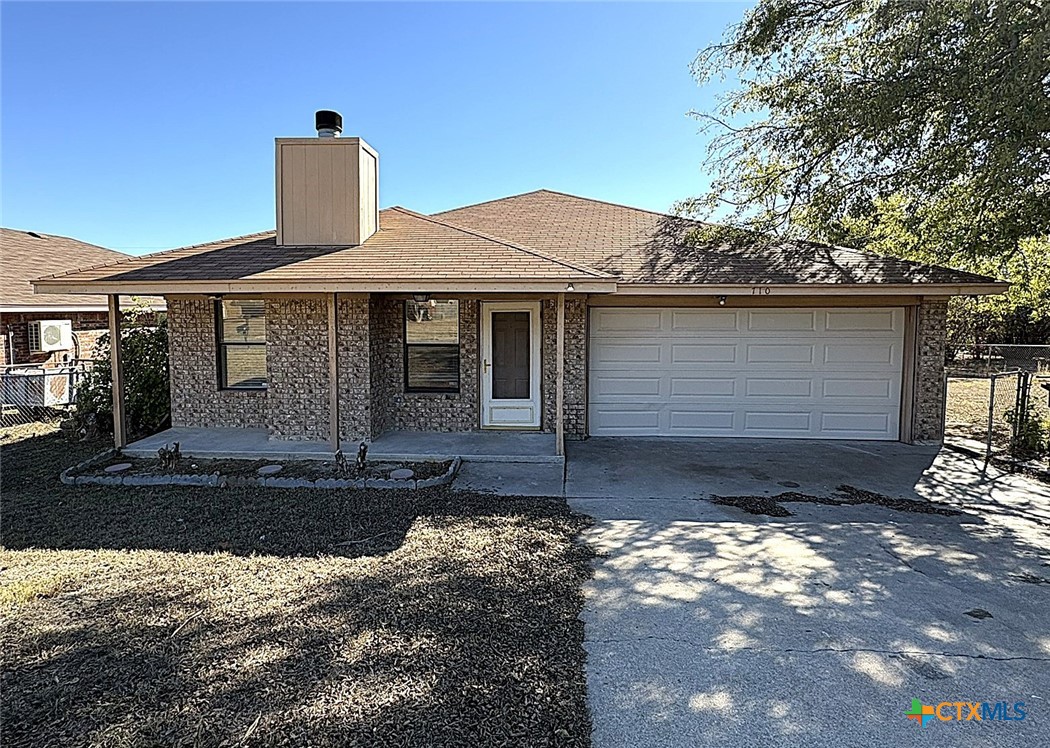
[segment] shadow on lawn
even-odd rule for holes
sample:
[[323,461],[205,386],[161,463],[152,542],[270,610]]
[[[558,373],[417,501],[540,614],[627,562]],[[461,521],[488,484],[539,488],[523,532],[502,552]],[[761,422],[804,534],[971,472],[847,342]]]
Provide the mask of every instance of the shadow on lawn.
[[[4,700],[4,746],[128,745],[495,746],[588,746],[591,729],[583,670],[582,584],[590,574],[590,551],[575,539],[588,523],[559,500],[487,498],[466,493],[251,490],[68,488],[57,483],[58,465],[45,454],[62,444],[45,441],[15,455],[4,449],[5,562],[0,577],[43,570],[75,580],[61,591],[17,608],[0,634]],[[333,543],[382,533],[373,543],[338,547]]]
[[147,549],[188,552],[225,552],[238,555],[314,556],[325,553],[351,557],[386,553],[399,547],[418,514],[490,512],[489,502],[451,495],[441,489],[426,491],[372,490],[343,491],[241,488],[63,486],[56,477],[65,466],[105,449],[105,445],[72,442],[55,433],[3,446],[0,476],[4,513],[3,544],[10,549],[41,548],[66,549]]
[[578,595],[565,594],[563,584],[579,589],[587,561],[559,571],[507,573],[494,567],[466,570],[460,562],[431,557],[426,570],[374,568],[363,574],[333,575],[285,597],[279,607],[260,602],[253,610],[228,608],[211,597],[165,587],[165,575],[157,576],[157,589],[133,588],[98,603],[86,618],[74,615],[4,649],[5,745],[231,745],[251,732],[244,745],[368,746],[379,745],[589,745],[590,728],[582,669],[582,633]]

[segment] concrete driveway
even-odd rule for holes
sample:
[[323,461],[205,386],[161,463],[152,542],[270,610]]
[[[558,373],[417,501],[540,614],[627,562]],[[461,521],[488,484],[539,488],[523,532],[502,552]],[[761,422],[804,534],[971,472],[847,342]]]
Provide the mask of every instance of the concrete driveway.
[[[573,507],[597,519],[587,539],[600,552],[587,592],[584,619],[595,746],[949,746],[1050,746],[1050,486],[992,470],[982,475],[979,462],[953,452],[888,443],[626,440],[612,446],[597,439],[571,446],[565,491]],[[841,482],[886,494],[950,503],[965,513],[951,517],[901,512],[875,506],[833,506],[787,503],[794,516],[776,520],[710,504],[711,494],[773,495],[787,490],[826,496]],[[904,716],[914,697],[932,706],[944,701],[1026,702],[1024,721],[933,722],[924,728]]]

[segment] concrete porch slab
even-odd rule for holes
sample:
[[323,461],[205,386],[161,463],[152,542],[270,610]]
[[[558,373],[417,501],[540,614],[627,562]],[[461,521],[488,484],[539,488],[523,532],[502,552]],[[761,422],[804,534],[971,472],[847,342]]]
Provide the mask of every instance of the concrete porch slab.
[[[555,435],[526,432],[473,432],[465,433],[387,432],[369,444],[368,459],[376,461],[436,461],[459,457],[464,461],[485,462],[511,462],[564,464],[564,458],[555,454]],[[155,457],[159,448],[179,441],[183,456],[201,458],[292,460],[331,460],[333,453],[328,442],[271,440],[267,430],[262,428],[204,428],[174,427],[128,445],[122,452],[131,457]],[[344,442],[341,447],[350,460],[357,454],[358,442]]]
[[325,460],[332,459],[332,452],[327,442],[270,440],[267,428],[206,428],[174,427],[130,444],[122,450],[125,455],[136,457],[155,457],[159,448],[179,441],[181,453],[185,456],[206,459],[210,458],[245,459],[310,459]]

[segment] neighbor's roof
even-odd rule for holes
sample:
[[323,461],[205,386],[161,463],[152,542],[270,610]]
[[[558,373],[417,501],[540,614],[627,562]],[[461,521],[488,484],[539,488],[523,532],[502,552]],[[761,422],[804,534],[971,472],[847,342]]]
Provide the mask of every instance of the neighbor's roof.
[[380,212],[380,229],[360,246],[319,247],[313,246],[278,246],[272,231],[132,258],[83,270],[38,279],[38,287],[87,285],[115,289],[132,286],[149,293],[265,291],[300,291],[365,290],[372,288],[428,291],[454,287],[492,291],[497,285],[554,284],[545,290],[563,290],[567,284],[598,284],[611,291],[614,283],[609,276],[574,263],[398,207]]
[[[67,237],[0,227],[0,311],[48,309],[65,310],[106,309],[107,297],[78,294],[50,294],[43,296],[34,293],[30,281],[46,274],[73,270],[79,268],[127,259],[129,255]],[[163,306],[163,299],[148,299],[151,304]]]
[[438,218],[465,226],[609,273],[623,284],[697,284],[742,285],[780,284],[855,285],[881,284],[898,285],[929,284],[951,285],[1000,284],[992,278],[857,250],[808,242],[753,242],[705,244],[686,239],[704,223],[545,189],[434,214]]

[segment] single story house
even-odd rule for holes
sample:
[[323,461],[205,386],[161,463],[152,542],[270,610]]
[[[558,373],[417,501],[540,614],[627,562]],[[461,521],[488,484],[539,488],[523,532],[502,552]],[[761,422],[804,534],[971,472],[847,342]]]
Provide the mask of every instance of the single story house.
[[35,281],[36,292],[48,294],[162,294],[168,302],[173,426],[267,429],[270,439],[341,443],[372,440],[387,432],[537,431],[554,434],[560,455],[565,440],[591,436],[770,437],[938,442],[942,437],[946,306],[951,295],[998,294],[1008,286],[994,279],[844,248],[802,242],[714,244],[691,241],[697,222],[544,189],[427,216],[401,207],[378,209],[379,155],[359,137],[338,137],[342,121],[335,112],[317,112],[318,137],[276,139],[276,229],[49,276]]
[[[91,359],[99,336],[108,329],[108,303],[106,295],[53,294],[45,296],[34,294],[31,281],[42,275],[107,264],[129,258],[126,254],[67,237],[0,227],[0,254],[4,270],[0,277],[0,366],[28,365],[44,367],[64,366],[80,359]],[[154,310],[163,309],[163,300],[156,298],[147,301]]]

